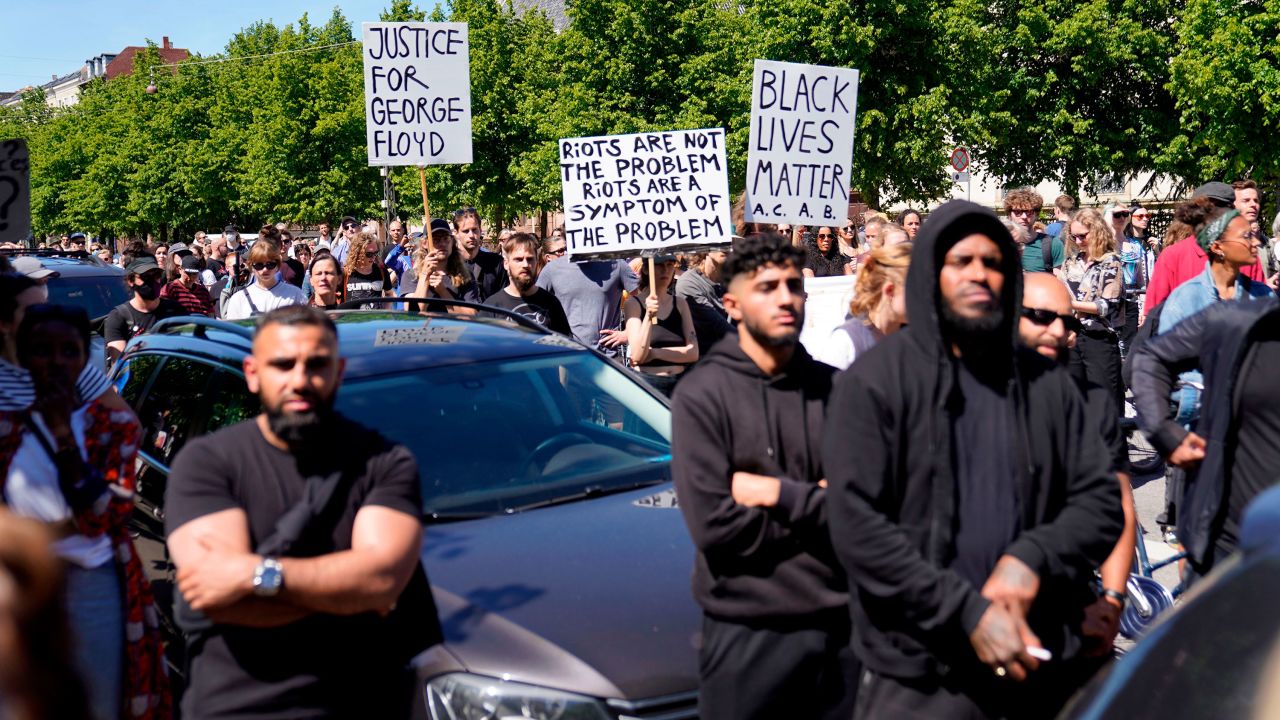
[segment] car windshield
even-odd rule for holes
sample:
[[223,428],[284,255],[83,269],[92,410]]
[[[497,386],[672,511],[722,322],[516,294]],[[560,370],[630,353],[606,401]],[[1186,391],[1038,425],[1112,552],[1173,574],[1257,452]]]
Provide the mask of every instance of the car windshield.
[[496,514],[653,484],[667,479],[670,454],[670,414],[667,407],[620,370],[591,353],[576,351],[548,357],[524,358],[435,368],[348,381],[339,393],[338,410],[409,448],[418,459],[426,514],[444,519]]
[[49,296],[49,303],[75,306],[84,308],[92,319],[107,315],[113,308],[129,299],[122,277],[104,275],[102,276],[79,276],[71,277],[63,276],[51,279],[48,284]]

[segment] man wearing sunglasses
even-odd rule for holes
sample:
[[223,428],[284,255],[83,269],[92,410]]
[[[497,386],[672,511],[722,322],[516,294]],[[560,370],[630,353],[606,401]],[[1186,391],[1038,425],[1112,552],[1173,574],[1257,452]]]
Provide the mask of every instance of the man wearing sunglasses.
[[349,252],[352,240],[361,232],[362,228],[359,222],[353,216],[346,216],[341,220],[339,237],[332,244],[331,253],[341,266],[345,266],[346,259]]
[[255,281],[238,291],[228,300],[223,315],[224,319],[233,320],[250,318],[280,307],[307,304],[307,299],[301,288],[281,281],[277,272],[282,262],[281,250],[275,243],[263,240],[255,243],[249,251],[247,259]]
[[[1135,518],[1128,466],[1128,442],[1121,431],[1111,394],[1102,386],[1075,377],[1085,401],[1085,427],[1098,429],[1107,448],[1111,471],[1118,478],[1125,515],[1125,528],[1110,556],[1100,567],[1102,590],[1096,601],[1085,609],[1081,633],[1088,643],[1086,652],[1095,657],[1110,655],[1126,600],[1126,586],[1136,543]],[[1072,312],[1072,297],[1062,281],[1048,273],[1029,273],[1024,276],[1023,303],[1019,325],[1019,333],[1022,344],[1065,368],[1072,348],[1083,326]]]
[[1023,229],[1023,234],[1026,239],[1021,256],[1021,263],[1025,272],[1058,272],[1065,259],[1064,244],[1061,238],[1051,237],[1035,228],[1043,203],[1043,198],[1033,188],[1023,187],[1010,190],[1004,198],[1004,207],[1009,218],[1017,225]]

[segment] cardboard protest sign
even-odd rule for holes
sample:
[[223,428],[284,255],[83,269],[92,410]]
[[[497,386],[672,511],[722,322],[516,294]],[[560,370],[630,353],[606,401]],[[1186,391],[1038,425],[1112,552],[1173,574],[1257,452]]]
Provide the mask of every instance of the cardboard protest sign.
[[405,23],[363,23],[363,49],[368,161],[371,166],[463,164],[472,162],[472,142],[468,31],[466,23]]
[[29,165],[28,147],[25,140],[15,139],[0,141],[0,242],[24,243],[31,235]]
[[755,60],[746,186],[745,219],[749,222],[836,226],[848,220],[849,192],[859,71],[851,69]]
[[567,254],[635,256],[643,251],[684,246],[703,246],[729,243],[733,234],[723,130],[719,128],[566,139],[559,142]]
[[804,325],[801,332],[800,342],[812,356],[819,357],[823,355],[835,329],[842,325],[845,321],[853,295],[856,276],[843,276],[836,276],[805,279],[804,284],[806,295]]

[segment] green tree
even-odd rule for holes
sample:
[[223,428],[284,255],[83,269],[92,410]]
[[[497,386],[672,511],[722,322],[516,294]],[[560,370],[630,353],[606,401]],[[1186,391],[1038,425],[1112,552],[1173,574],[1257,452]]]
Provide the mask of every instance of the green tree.
[[1274,141],[1280,115],[1280,58],[1275,41],[1280,34],[1280,6],[1273,2],[1255,3],[1220,0],[1188,0],[1177,22],[1178,47],[1171,57],[1169,88],[1176,103],[1177,132],[1162,159],[1170,170],[1195,182],[1251,176],[1268,183],[1280,178],[1280,152]]

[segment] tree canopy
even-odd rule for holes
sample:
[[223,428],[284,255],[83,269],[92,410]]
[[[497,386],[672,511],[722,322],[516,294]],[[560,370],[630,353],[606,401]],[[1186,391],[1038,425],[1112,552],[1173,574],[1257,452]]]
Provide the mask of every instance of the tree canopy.
[[[557,140],[563,137],[719,126],[727,130],[731,191],[738,192],[744,181],[753,59],[762,58],[860,69],[853,186],[873,203],[930,201],[947,194],[946,153],[956,142],[969,146],[977,166],[1011,184],[1051,180],[1085,188],[1102,174],[1168,173],[1188,182],[1246,174],[1268,181],[1280,175],[1280,161],[1268,142],[1276,124],[1278,11],[1269,3],[1191,0],[1181,7],[1152,0],[831,0],[569,0],[570,24],[559,32],[539,9],[520,10],[509,0],[456,0],[428,11],[407,0],[393,0],[380,19],[465,21],[469,25],[474,161],[468,165],[432,167],[427,171],[433,210],[473,205],[495,221],[560,205]],[[182,233],[235,221],[247,228],[268,220],[312,223],[345,215],[379,215],[383,179],[366,162],[361,56],[353,24],[337,10],[321,25],[304,16],[290,25],[254,22],[229,39],[222,53],[162,68],[154,47],[140,55],[132,75],[90,82],[76,106],[51,110],[37,90],[13,108],[0,108],[0,138],[24,137],[31,145],[33,222],[38,232]],[[422,212],[417,170],[401,167],[390,171],[403,215]]]

